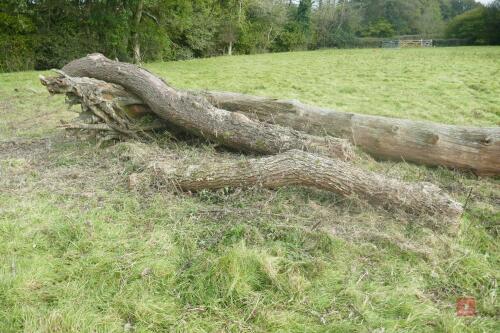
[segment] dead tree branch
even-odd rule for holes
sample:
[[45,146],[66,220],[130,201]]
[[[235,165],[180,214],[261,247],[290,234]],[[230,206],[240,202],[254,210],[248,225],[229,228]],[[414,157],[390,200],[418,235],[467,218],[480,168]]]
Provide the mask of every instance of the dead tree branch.
[[228,187],[241,187],[260,186],[268,188],[275,188],[292,185],[311,187],[337,193],[346,196],[356,196],[378,206],[395,209],[401,209],[416,215],[436,215],[454,221],[458,219],[462,212],[462,206],[451,198],[440,188],[430,183],[410,183],[388,178],[383,175],[363,170],[349,163],[297,150],[293,150],[270,157],[255,159],[211,161],[203,161],[199,164],[184,164],[165,154],[161,155],[149,154],[148,150],[132,144],[126,148],[124,155],[131,156],[150,172],[143,174],[131,174],[130,185],[135,187],[148,182],[160,183],[172,188],[176,188],[186,191],[212,190]]
[[310,135],[291,129],[277,125],[263,123],[250,119],[245,115],[216,108],[203,97],[187,92],[179,91],[171,87],[163,80],[143,69],[131,64],[112,61],[100,54],[94,54],[75,60],[63,67],[63,71],[66,75],[80,77],[89,77],[120,85],[127,91],[138,97],[160,118],[193,134],[204,137],[228,147],[244,151],[263,154],[274,154],[293,149],[299,149],[318,153],[328,156],[344,159],[351,159],[354,155],[352,147],[347,140],[330,137],[323,137]]
[[344,138],[376,158],[409,161],[419,164],[434,166],[443,166],[455,169],[468,170],[484,176],[500,174],[500,127],[485,128],[447,125],[435,123],[342,112],[303,104],[295,100],[284,100],[226,92],[202,92],[204,96],[215,105],[230,111],[242,113],[253,119],[278,124],[316,135],[328,135]]

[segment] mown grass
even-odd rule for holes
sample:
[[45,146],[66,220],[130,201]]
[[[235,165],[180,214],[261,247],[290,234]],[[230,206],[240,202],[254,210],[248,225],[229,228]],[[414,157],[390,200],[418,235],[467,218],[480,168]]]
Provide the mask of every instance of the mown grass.
[[[94,142],[80,141],[55,128],[59,119],[71,119],[60,96],[50,98],[37,81],[38,72],[0,74],[0,313],[0,332],[204,332],[208,331],[285,332],[491,332],[499,330],[497,286],[499,262],[498,235],[500,184],[498,179],[479,179],[473,175],[437,168],[427,168],[403,163],[363,161],[364,166],[399,178],[435,182],[464,203],[469,196],[467,208],[456,233],[439,226],[443,221],[427,220],[372,207],[354,198],[347,199],[320,191],[299,188],[232,190],[186,194],[171,190],[138,192],[126,190],[126,177],[134,167],[119,157],[115,147],[96,148]],[[329,50],[314,52],[230,57],[146,65],[178,87],[233,91],[290,98],[342,110],[463,124],[494,126],[500,124],[500,47],[415,50]],[[184,143],[167,140],[161,145],[187,159],[193,156],[212,158],[221,149],[201,142]],[[478,315],[472,319],[455,316],[455,300],[463,295],[477,298]]]

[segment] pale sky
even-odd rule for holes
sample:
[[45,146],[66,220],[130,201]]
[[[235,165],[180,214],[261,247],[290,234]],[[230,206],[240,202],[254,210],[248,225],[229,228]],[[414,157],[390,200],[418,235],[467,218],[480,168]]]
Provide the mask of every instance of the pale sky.
[[493,1],[491,0],[477,0],[475,1],[479,2],[483,4],[487,4]]

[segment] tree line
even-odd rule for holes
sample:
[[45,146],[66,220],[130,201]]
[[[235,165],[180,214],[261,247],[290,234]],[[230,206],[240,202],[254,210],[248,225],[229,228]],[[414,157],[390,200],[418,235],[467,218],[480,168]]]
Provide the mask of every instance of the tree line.
[[491,44],[500,43],[500,0],[495,0],[488,8],[472,0],[241,0],[3,0],[0,4],[0,71],[58,68],[70,60],[92,52],[100,52],[113,59],[138,62],[145,61],[185,59],[237,53],[243,54],[300,50],[330,47],[361,47],[366,37],[390,37],[399,35],[441,36],[466,39],[474,43]]

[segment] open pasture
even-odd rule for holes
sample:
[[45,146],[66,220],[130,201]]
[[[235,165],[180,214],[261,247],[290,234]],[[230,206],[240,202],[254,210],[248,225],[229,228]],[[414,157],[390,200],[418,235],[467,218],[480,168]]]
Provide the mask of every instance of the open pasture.
[[[429,168],[406,163],[379,162],[367,157],[355,163],[400,179],[433,181],[467,206],[457,231],[448,229],[438,220],[375,208],[361,201],[315,190],[291,187],[272,191],[259,188],[188,194],[172,190],[137,192],[127,190],[127,177],[134,167],[119,156],[117,147],[96,147],[95,142],[82,141],[56,128],[60,120],[70,120],[75,114],[66,110],[62,96],[49,97],[37,76],[48,72],[0,73],[0,332],[194,332],[217,331],[242,332],[486,332],[498,330],[498,299],[500,195],[500,181],[439,168]],[[463,125],[500,126],[500,47],[462,47],[458,48],[335,50],[225,57],[144,65],[178,88],[222,90],[286,98],[345,111]],[[221,148],[195,140],[190,144],[167,137],[160,143],[185,158],[212,158]],[[476,297],[478,315],[472,318],[456,317],[455,301],[462,296]]]

